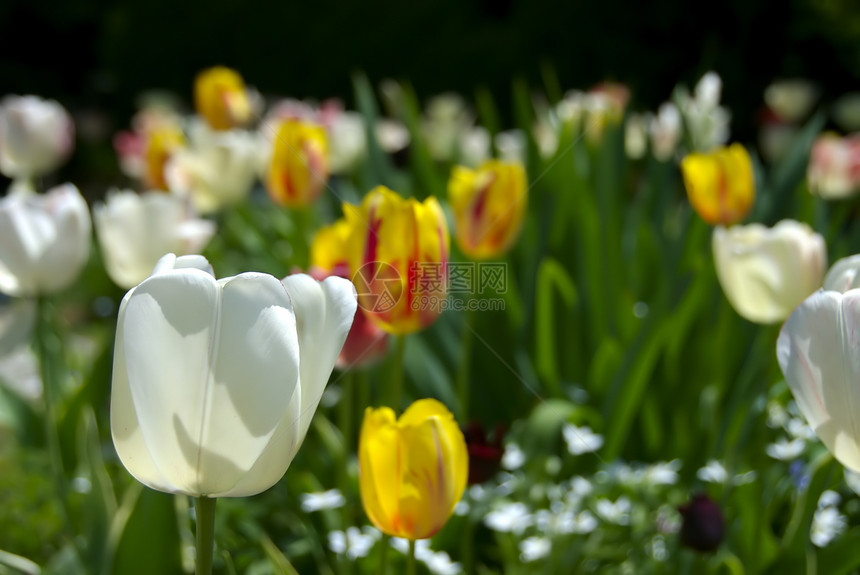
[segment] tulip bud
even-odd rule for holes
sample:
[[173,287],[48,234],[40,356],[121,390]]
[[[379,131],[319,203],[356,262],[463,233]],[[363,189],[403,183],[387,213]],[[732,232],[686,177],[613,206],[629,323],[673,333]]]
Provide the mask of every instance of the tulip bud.
[[371,522],[383,532],[389,535],[413,540],[430,538],[444,526],[464,492],[467,482],[468,456],[464,437],[452,415],[444,405],[433,399],[415,401],[397,420],[393,410],[386,407],[366,410],[359,441],[360,492],[363,506]]
[[769,109],[773,111],[781,121],[793,123],[802,121],[811,111],[818,97],[818,89],[810,81],[802,79],[794,79],[774,82],[767,87],[764,94],[764,99]]
[[296,120],[287,120],[281,123],[273,143],[272,155],[267,171],[266,186],[270,196],[276,203],[292,207],[306,206],[313,202],[323,191],[329,176],[328,151],[325,130],[317,125]]
[[203,71],[195,78],[194,91],[195,106],[198,114],[203,117],[210,127],[215,130],[226,130],[244,125],[251,119],[251,102],[243,79],[235,70],[218,66]]
[[36,96],[9,96],[0,101],[0,172],[10,178],[32,178],[44,175],[59,167],[69,156],[74,146],[74,125],[67,111],[57,102],[50,100],[44,100]]
[[815,142],[812,149],[807,175],[810,191],[826,199],[840,199],[853,195],[860,187],[860,134],[854,134],[841,138],[830,132],[819,137]]
[[719,282],[733,308],[744,318],[755,323],[768,324],[783,321],[808,296],[819,288],[826,266],[827,254],[824,239],[805,224],[790,220],[783,220],[771,229],[757,223],[729,228],[717,227],[713,235],[713,255]]
[[197,218],[184,200],[178,196],[156,192],[149,192],[139,195],[131,191],[109,191],[106,203],[97,204],[92,211],[97,235],[108,275],[120,287],[130,289],[147,278],[160,258],[166,253],[188,254],[199,253],[215,233],[215,225],[211,222]]
[[[324,278],[332,275],[351,279],[347,258],[350,227],[346,220],[341,219],[330,226],[322,228],[317,232],[311,244],[311,266],[310,275],[320,281]],[[357,309],[350,331],[337,362],[337,368],[342,369],[370,365],[384,356],[388,348],[388,334],[368,319],[361,309]]]
[[682,519],[680,534],[681,543],[687,547],[700,552],[712,552],[716,550],[725,537],[725,522],[720,507],[704,494],[696,494],[690,502],[679,508]]
[[681,164],[681,168],[688,197],[692,206],[704,221],[711,225],[732,225],[744,219],[752,206],[755,193],[755,187],[752,166],[749,155],[744,147],[738,144],[734,144],[727,148],[721,148],[711,153],[694,153],[685,157]]
[[457,166],[452,172],[448,185],[449,198],[455,215],[457,244],[464,253],[473,259],[485,259],[504,254],[518,237],[525,214],[528,198],[528,186],[524,169],[521,163],[489,160],[476,170]]
[[647,151],[647,126],[645,117],[639,114],[634,114],[629,115],[626,121],[624,138],[625,152],[628,158],[636,160],[644,157]]
[[359,293],[359,305],[373,322],[389,333],[400,335],[423,329],[435,321],[442,310],[442,301],[447,295],[447,268],[450,247],[446,220],[438,201],[432,197],[420,203],[414,199],[404,199],[384,186],[378,186],[367,195],[360,206],[343,205],[344,213],[350,228],[348,260],[353,278]]
[[659,161],[668,161],[675,154],[682,132],[682,126],[680,113],[675,105],[669,101],[660,106],[656,116],[650,120],[649,130],[651,142],[651,148],[654,155]]
[[65,184],[50,190],[44,194],[36,194],[27,187],[19,187],[0,200],[0,292],[15,296],[33,296],[61,291],[73,283],[87,262],[90,248],[91,222],[87,203],[73,184]]
[[822,289],[844,293],[852,289],[860,288],[860,254],[856,254],[839,260],[831,266],[825,277]]
[[328,278],[322,284],[303,274],[292,275],[281,282],[268,274],[246,273],[216,281],[206,260],[200,256],[179,257],[169,254],[160,261],[152,275],[127,293],[119,309],[115,349],[110,418],[113,441],[122,463],[136,479],[155,490],[201,497],[230,497],[254,495],[267,489],[280,479],[301,445],[351,323],[356,307],[354,286],[340,278]]
[[781,329],[776,348],[778,362],[800,410],[816,434],[839,462],[854,472],[860,472],[860,436],[856,427],[857,409],[857,397],[856,388],[860,375],[856,341],[856,333],[860,326],[860,290],[853,289],[843,293],[832,291],[819,291],[808,298],[792,313]]

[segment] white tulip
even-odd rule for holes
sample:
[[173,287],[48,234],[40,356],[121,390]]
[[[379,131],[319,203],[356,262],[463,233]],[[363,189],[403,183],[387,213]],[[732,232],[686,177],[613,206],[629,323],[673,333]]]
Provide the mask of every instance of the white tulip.
[[34,96],[7,96],[0,104],[0,172],[11,178],[31,178],[41,176],[52,171],[68,158],[74,145],[74,125],[68,113],[59,103]]
[[355,112],[342,112],[333,118],[327,130],[328,137],[330,169],[332,174],[348,174],[352,172],[367,152],[366,132],[362,116]]
[[680,112],[672,102],[665,102],[659,108],[656,116],[651,118],[649,128],[652,152],[659,161],[666,161],[672,158],[676,150],[682,134],[682,124]]
[[148,277],[158,260],[167,253],[187,254],[199,253],[215,233],[215,223],[197,218],[186,200],[176,195],[155,191],[140,195],[132,191],[109,191],[106,203],[97,204],[92,211],[97,235],[108,275],[118,285],[126,289],[133,287]]
[[644,157],[647,151],[647,124],[646,117],[641,114],[631,113],[627,118],[625,125],[624,143],[626,156],[631,159],[640,159]]
[[818,195],[824,199],[841,199],[854,195],[860,188],[860,134],[856,133],[845,137],[839,137],[832,133],[825,133],[817,138],[813,145],[807,170],[807,180],[811,192]]
[[717,227],[713,235],[713,252],[716,270],[720,285],[735,310],[743,317],[755,323],[768,324],[782,321],[808,296],[820,287],[827,261],[826,246],[823,238],[806,225],[792,220],[783,220],[771,229],[757,223],[729,228]]
[[165,178],[171,191],[190,197],[196,209],[201,213],[211,213],[239,203],[248,196],[264,164],[265,144],[255,133],[239,130],[215,132],[199,124],[192,128],[189,147],[174,152],[165,167]]
[[860,288],[860,254],[856,254],[839,260],[833,264],[825,277],[823,284],[823,289],[844,293],[852,289]]
[[50,190],[44,194],[37,194],[25,186],[17,186],[0,200],[0,292],[14,296],[29,296],[58,292],[73,283],[86,263],[90,248],[91,222],[87,203],[73,184],[65,184]]
[[819,91],[817,87],[808,80],[797,78],[777,81],[769,85],[764,92],[764,99],[766,104],[777,116],[781,121],[794,123],[802,121],[810,112],[818,99]]
[[268,274],[246,273],[216,281],[206,260],[200,256],[177,257],[170,253],[157,265],[153,275],[128,292],[121,305],[118,318],[111,402],[111,427],[115,448],[126,469],[143,484],[161,491],[208,497],[252,496],[269,488],[283,476],[304,438],[352,322],[357,303],[355,289],[347,279],[331,277],[320,283],[305,275],[293,275],[281,282]]
[[856,423],[860,413],[860,390],[857,385],[860,375],[860,350],[855,334],[860,328],[860,290],[854,289],[843,293],[832,291],[819,291],[808,298],[793,312],[782,328],[777,343],[777,358],[799,408],[813,430],[838,461],[855,472],[860,472],[860,434]]

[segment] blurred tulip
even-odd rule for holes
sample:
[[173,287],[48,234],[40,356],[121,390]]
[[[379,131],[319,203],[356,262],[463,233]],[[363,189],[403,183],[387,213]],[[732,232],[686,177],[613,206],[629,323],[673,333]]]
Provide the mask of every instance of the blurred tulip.
[[93,218],[105,266],[109,276],[118,286],[128,289],[138,284],[148,277],[161,257],[168,253],[176,253],[180,255],[199,253],[215,233],[215,223],[197,218],[184,199],[174,195],[157,192],[148,192],[141,195],[129,190],[123,191],[113,190],[107,193],[106,202],[95,205],[93,209]]
[[525,163],[527,154],[527,141],[526,134],[521,130],[513,129],[497,133],[494,139],[494,145],[500,159],[507,162],[514,162]]
[[444,405],[434,399],[424,399],[415,402],[397,419],[394,411],[387,407],[366,410],[359,443],[360,491],[363,506],[371,522],[385,534],[412,540],[432,537],[444,526],[467,486],[468,456],[464,437],[452,415]]
[[[321,228],[316,234],[311,244],[311,267],[309,274],[319,281],[331,275],[351,279],[347,258],[350,227],[346,220],[341,219],[330,226]],[[357,309],[352,326],[337,361],[337,367],[343,370],[372,364],[384,356],[388,348],[388,334],[367,318],[361,309]]]
[[491,155],[491,137],[489,131],[485,128],[478,126],[468,130],[462,134],[459,144],[459,158],[461,163],[470,167],[475,167],[490,159]]
[[669,101],[661,105],[655,117],[651,118],[648,129],[650,137],[652,153],[660,161],[664,162],[670,160],[674,155],[679,143],[682,133],[682,123],[680,113],[675,105]]
[[356,307],[354,286],[340,278],[330,278],[320,283],[305,275],[293,275],[280,282],[268,274],[246,273],[216,281],[206,260],[200,256],[177,257],[170,253],[161,260],[151,276],[125,295],[118,316],[111,401],[111,427],[114,444],[124,466],[140,482],[159,491],[209,497],[251,496],[269,488],[281,478],[301,445],[351,323]]
[[853,289],[844,293],[834,291],[820,291],[810,296],[793,312],[781,329],[776,348],[778,362],[800,410],[819,438],[839,462],[854,472],[860,472],[860,436],[855,425],[858,412],[856,387],[860,374],[855,332],[860,328],[860,290]]
[[354,112],[342,112],[335,117],[328,127],[329,161],[331,173],[336,174],[349,174],[353,172],[367,153],[366,132],[362,116]]
[[455,216],[456,228],[455,238],[462,252],[473,259],[485,259],[501,255],[507,251],[518,237],[525,214],[528,198],[528,185],[522,164],[514,162],[508,163],[490,159],[476,170],[458,166],[453,169],[448,185],[449,200]]
[[846,132],[852,132],[860,130],[860,92],[852,92],[842,96],[834,103],[833,110],[833,116],[835,121],[840,128]]
[[243,79],[238,72],[225,67],[217,66],[203,71],[196,76],[194,87],[194,98],[196,111],[208,124],[213,130],[227,130],[245,125],[251,119],[252,103]]
[[471,112],[461,96],[451,93],[435,96],[427,103],[426,116],[422,125],[422,132],[430,155],[437,161],[446,162],[452,159],[456,151],[458,143],[463,133],[469,129],[474,123]]
[[120,169],[129,177],[137,180],[153,182],[162,181],[161,185],[151,184],[145,185],[166,191],[166,186],[163,182],[163,172],[164,162],[152,162],[158,168],[154,173],[150,173],[150,163],[148,157],[155,159],[157,154],[147,151],[151,147],[150,136],[155,133],[173,134],[173,138],[161,136],[161,140],[169,149],[165,155],[165,162],[174,149],[174,145],[184,145],[184,137],[182,133],[181,118],[168,97],[161,95],[154,95],[134,116],[131,122],[131,129],[118,132],[113,139],[113,146],[119,160]]
[[817,100],[819,91],[812,82],[802,79],[791,79],[774,82],[767,87],[764,94],[765,103],[777,116],[782,122],[796,123],[801,122],[811,111]]
[[687,156],[681,161],[681,168],[686,190],[690,203],[703,220],[711,225],[732,225],[744,219],[752,206],[755,194],[755,185],[751,160],[744,146],[734,144],[727,148],[721,148],[708,154],[694,153]]
[[159,190],[167,190],[168,186],[165,176],[165,166],[173,154],[185,145],[185,137],[178,125],[165,124],[154,128],[145,135],[143,151],[144,167],[142,174],[142,179],[145,186],[150,189]]
[[378,186],[367,195],[360,206],[344,204],[344,213],[350,227],[348,259],[352,276],[359,293],[359,304],[372,321],[387,332],[400,335],[423,329],[434,322],[442,310],[442,301],[447,295],[447,269],[450,247],[448,229],[444,214],[438,201],[431,197],[420,203],[414,199],[405,199],[384,186]]
[[834,263],[826,275],[823,284],[823,289],[844,293],[852,289],[860,288],[860,253],[859,254],[843,258]]
[[409,145],[411,141],[411,137],[407,128],[400,122],[384,118],[378,120],[374,131],[378,144],[383,151],[390,155],[396,155],[406,149]]
[[36,96],[8,96],[0,102],[0,172],[10,178],[35,178],[46,174],[56,169],[69,157],[74,146],[74,125],[67,111],[58,103],[52,100],[45,100]]
[[717,227],[713,235],[713,255],[719,282],[727,298],[739,315],[754,323],[771,324],[785,320],[804,299],[820,287],[826,266],[827,254],[824,239],[807,225],[791,220],[783,220],[771,229],[757,223],[729,228]]
[[17,186],[0,200],[0,292],[14,296],[33,296],[53,293],[63,290],[75,281],[86,263],[89,255],[91,232],[91,220],[86,202],[73,184],[64,184],[48,191],[44,194],[37,194],[26,186]]
[[255,134],[240,130],[213,132],[200,123],[192,132],[190,146],[175,152],[164,168],[165,177],[170,190],[184,196],[189,196],[196,210],[205,214],[240,204],[251,192],[263,162],[263,145]]
[[680,534],[681,543],[688,548],[705,553],[715,551],[725,538],[725,521],[720,507],[704,494],[696,494],[689,503],[679,508],[682,519]]
[[324,190],[329,174],[328,146],[324,129],[317,125],[296,120],[286,120],[281,124],[273,141],[273,150],[266,172],[265,184],[270,196],[274,202],[291,207],[306,206],[313,202]]
[[724,144],[729,138],[729,128],[730,112],[719,104],[722,88],[722,82],[719,76],[713,72],[708,72],[700,79],[695,88],[692,97],[686,87],[678,87],[675,91],[675,102],[682,116],[694,150],[701,152],[708,152]]
[[500,424],[494,429],[492,442],[488,439],[487,434],[483,426],[476,422],[472,422],[463,428],[469,459],[468,485],[473,485],[483,483],[496,475],[501,467],[501,461],[504,455],[505,449],[502,443],[504,436],[504,428]]
[[625,126],[624,140],[625,152],[628,158],[635,160],[643,158],[647,151],[647,124],[644,115],[634,113],[629,115],[626,121]]
[[817,138],[813,146],[807,173],[808,184],[811,192],[820,196],[825,199],[841,199],[852,195],[860,189],[860,133],[850,135],[841,138],[833,133],[827,133]]

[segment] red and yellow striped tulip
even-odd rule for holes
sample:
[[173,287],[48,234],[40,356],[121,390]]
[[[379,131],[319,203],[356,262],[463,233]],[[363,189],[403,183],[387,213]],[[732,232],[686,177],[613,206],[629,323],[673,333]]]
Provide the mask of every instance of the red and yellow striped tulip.
[[371,522],[385,534],[412,540],[429,538],[436,534],[448,520],[466,488],[468,472],[468,454],[464,437],[453,416],[443,404],[433,399],[415,401],[397,420],[393,410],[387,407],[366,410],[359,443],[360,491],[363,506]]
[[270,197],[277,203],[291,207],[305,206],[313,202],[323,191],[329,175],[328,147],[324,128],[315,124],[294,119],[288,119],[281,123],[273,143],[272,155],[267,171],[266,184]]
[[454,168],[448,184],[449,199],[455,215],[456,231],[455,237],[462,252],[473,259],[485,259],[500,255],[507,251],[518,237],[526,210],[528,193],[525,171],[521,163],[489,160],[475,170],[459,166]]
[[195,78],[194,93],[195,107],[197,112],[213,130],[227,130],[247,124],[251,117],[251,104],[244,81],[239,73],[226,67],[218,66],[203,71]]
[[440,203],[433,196],[422,203],[414,199],[405,199],[386,187],[380,185],[367,195],[360,206],[343,205],[345,216],[351,227],[348,260],[362,309],[374,323],[389,333],[401,335],[423,329],[434,322],[444,307],[443,301],[447,294],[447,279],[450,244],[447,224]]
[[704,221],[711,225],[721,225],[728,226],[739,222],[745,218],[753,203],[755,195],[755,186],[751,160],[745,148],[739,144],[733,144],[708,153],[694,153],[685,157],[681,164],[681,168],[689,200],[692,206]]

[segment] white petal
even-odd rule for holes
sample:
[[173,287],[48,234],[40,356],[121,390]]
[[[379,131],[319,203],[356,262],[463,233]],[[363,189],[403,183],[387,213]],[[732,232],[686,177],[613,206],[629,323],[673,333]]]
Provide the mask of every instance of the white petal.
[[[200,471],[204,492],[218,496],[240,496],[256,494],[270,487],[282,477],[290,462],[298,441],[296,434],[296,406],[300,404],[299,381],[299,343],[296,335],[295,320],[288,295],[279,281],[268,274],[247,273],[220,281],[223,293],[220,333],[214,368],[214,384],[207,399],[210,406],[202,437],[204,453]],[[232,473],[235,468],[241,472],[238,479],[228,483],[221,478]]]
[[353,321],[357,305],[355,288],[349,280],[337,277],[328,277],[321,283],[304,274],[293,274],[282,281],[288,292],[296,314],[298,337],[301,355],[300,366],[302,394],[302,402],[300,414],[299,443],[303,440]]
[[[198,475],[201,457],[199,446],[205,419],[208,392],[211,388],[211,349],[216,337],[220,290],[213,277],[197,270],[178,270],[151,276],[127,296],[124,320],[118,323],[118,336],[124,339],[123,349],[130,391],[144,442],[159,472],[180,492],[192,495],[204,494]],[[238,469],[233,474],[222,479],[231,485],[238,480]]]
[[860,335],[856,332],[860,324],[860,290],[852,290],[843,295],[832,291],[821,291],[811,296],[793,312],[781,330],[777,345],[777,355],[780,366],[803,414],[818,436],[838,460],[851,470],[860,471],[860,432],[860,344]]
[[156,264],[152,271],[151,275],[154,275],[176,269],[196,269],[206,273],[214,278],[214,271],[211,265],[205,257],[200,255],[190,255],[177,257],[174,253],[167,253]]

